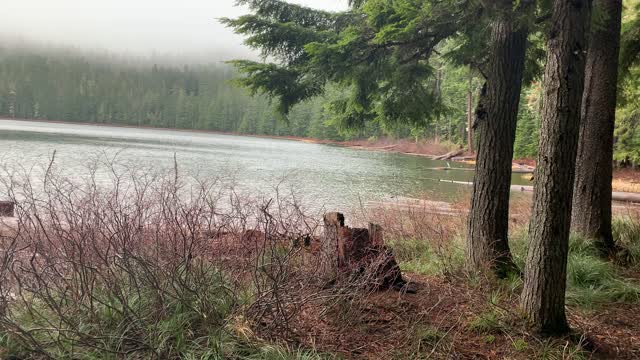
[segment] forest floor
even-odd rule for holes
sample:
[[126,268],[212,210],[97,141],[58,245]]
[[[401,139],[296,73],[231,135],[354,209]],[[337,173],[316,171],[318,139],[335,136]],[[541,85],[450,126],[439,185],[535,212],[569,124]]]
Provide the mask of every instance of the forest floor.
[[[407,211],[383,209],[369,211],[367,220],[382,224],[389,245],[393,250],[405,276],[418,290],[416,294],[404,294],[392,291],[373,293],[351,300],[347,311],[320,315],[310,308],[302,322],[311,325],[303,331],[307,336],[300,343],[322,351],[340,354],[349,359],[451,359],[640,359],[640,314],[637,310],[640,299],[640,209],[633,207],[620,207],[615,210],[614,233],[617,241],[627,250],[617,258],[602,259],[596,254],[590,241],[572,235],[567,274],[567,314],[572,333],[563,337],[541,337],[530,332],[518,306],[523,280],[517,276],[502,280],[469,274],[464,271],[464,217],[440,215],[414,208]],[[527,231],[530,214],[529,199],[519,198],[512,200],[510,220],[510,241],[515,262],[523,269],[526,256]],[[452,207],[465,208],[468,199],[462,196]]]
[[[336,256],[323,252],[320,219],[301,214],[296,206],[269,210],[270,200],[265,203],[236,199],[231,206],[213,201],[219,193],[203,193],[183,203],[173,180],[157,183],[147,195],[131,196],[119,192],[104,194],[94,185],[77,197],[69,197],[66,180],[52,177],[49,203],[37,198],[31,204],[25,200],[23,207],[39,213],[17,212],[21,224],[0,231],[0,359],[17,359],[433,359],[640,359],[640,207],[615,207],[614,236],[623,251],[609,259],[600,258],[592,241],[572,235],[567,265],[566,309],[572,333],[561,337],[544,337],[530,332],[518,304],[524,281],[518,275],[498,280],[488,274],[468,273],[465,266],[466,217],[452,211],[441,215],[426,206],[442,204],[423,199],[426,208],[364,208],[347,221],[350,226],[377,224],[383,228],[385,244],[391,249],[405,277],[418,291],[414,294],[392,291],[376,291],[366,269],[337,279],[331,268]],[[510,201],[509,240],[515,264],[523,270],[527,252],[530,197],[515,197]],[[469,208],[468,192],[449,206],[464,212]],[[134,198],[133,206],[114,206],[113,199]],[[201,221],[215,219],[214,226]]]
[[585,359],[640,359],[640,317],[634,304],[615,303],[603,304],[590,308],[569,305],[567,311],[572,333],[563,337],[548,338],[537,336],[525,328],[523,316],[518,312],[518,305],[520,286],[501,282],[489,283],[459,276],[425,275],[408,272],[405,277],[416,285],[417,294],[403,294],[393,291],[373,293],[355,300],[347,320],[322,314],[323,308],[310,308],[305,313],[304,326],[297,327],[306,334],[301,345],[312,347],[319,351],[339,354],[349,359]]

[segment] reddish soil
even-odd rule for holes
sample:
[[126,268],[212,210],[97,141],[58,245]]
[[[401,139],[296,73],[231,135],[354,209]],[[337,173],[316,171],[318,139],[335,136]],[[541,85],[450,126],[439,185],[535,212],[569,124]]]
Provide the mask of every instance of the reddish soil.
[[521,159],[516,159],[515,158],[514,163],[527,166],[534,167],[536,166],[536,160],[534,159],[523,158]]
[[616,169],[614,172],[614,179],[617,179],[625,181],[632,183],[640,183],[640,171],[632,169],[627,168],[623,168],[621,169]]
[[[516,312],[518,300],[516,296],[509,299],[502,299],[499,304],[491,305],[489,299],[492,291],[483,286],[470,287],[464,279],[448,279],[409,274],[408,278],[417,284],[418,293],[405,295],[392,291],[375,293],[346,300],[327,313],[323,307],[308,306],[295,326],[300,337],[298,345],[312,347],[325,352],[338,353],[348,359],[414,359],[421,358],[448,359],[521,359],[540,358],[543,352],[552,348],[558,358],[573,358],[569,355],[579,344],[596,359],[640,359],[640,314],[629,305],[615,304],[590,312],[582,312],[569,308],[569,318],[575,334],[564,338],[543,339],[532,335],[522,326],[523,321]],[[498,313],[495,326],[487,330],[474,329],[471,325],[479,314]]]

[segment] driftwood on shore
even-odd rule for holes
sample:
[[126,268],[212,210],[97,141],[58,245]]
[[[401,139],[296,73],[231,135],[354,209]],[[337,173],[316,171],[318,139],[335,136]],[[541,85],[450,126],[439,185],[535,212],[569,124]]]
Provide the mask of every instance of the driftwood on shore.
[[465,161],[472,161],[476,159],[476,156],[474,155],[471,155],[467,156],[459,156],[451,158],[452,161],[462,162]]
[[459,150],[455,150],[443,155],[439,156],[435,156],[434,155],[433,160],[450,160],[455,157],[457,157],[463,154],[464,153],[464,149],[457,149]]
[[419,199],[404,197],[397,197],[384,201],[371,201],[367,203],[367,207],[375,209],[388,210],[416,211],[423,213],[439,216],[465,216],[468,212],[467,210],[454,206],[450,203],[444,202]]
[[[615,201],[625,202],[640,203],[640,193],[618,192],[612,192],[612,200]],[[533,193],[534,190],[534,186],[518,185],[511,185],[511,192],[522,192]],[[447,182],[456,184],[472,186],[474,184],[471,182],[465,182],[449,180],[439,180],[442,182]]]
[[[425,170],[444,171],[461,171],[474,172],[475,168],[450,167],[449,167],[437,167],[433,168],[428,168]],[[535,171],[535,169],[531,168],[517,167],[512,168],[512,173],[529,174],[533,174]]]

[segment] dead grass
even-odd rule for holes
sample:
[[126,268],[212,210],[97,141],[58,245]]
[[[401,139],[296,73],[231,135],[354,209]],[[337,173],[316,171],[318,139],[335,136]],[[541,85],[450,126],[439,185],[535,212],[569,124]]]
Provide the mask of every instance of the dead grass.
[[352,299],[327,312],[313,307],[307,310],[299,328],[306,334],[300,340],[303,345],[351,359],[576,359],[598,358],[635,359],[640,355],[638,322],[624,316],[631,309],[623,305],[596,312],[585,313],[574,310],[570,310],[570,318],[574,328],[574,335],[563,338],[546,339],[533,336],[522,325],[524,321],[517,312],[517,291],[506,290],[507,285],[470,279],[463,276],[447,278],[409,274],[408,278],[417,284],[418,294],[404,295],[393,292],[382,292]]
[[640,193],[640,182],[636,182],[635,180],[627,179],[618,179],[614,178],[612,182],[613,191],[623,192],[627,192]]

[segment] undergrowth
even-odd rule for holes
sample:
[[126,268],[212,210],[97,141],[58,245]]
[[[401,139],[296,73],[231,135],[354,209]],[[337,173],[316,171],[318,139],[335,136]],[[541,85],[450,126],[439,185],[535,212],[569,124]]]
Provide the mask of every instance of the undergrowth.
[[[585,359],[590,353],[583,348],[583,339],[539,339],[526,332],[517,305],[523,282],[518,274],[499,280],[465,272],[464,220],[416,216],[402,221],[389,216],[385,225],[386,241],[404,272],[450,280],[433,282],[432,286],[450,289],[457,298],[438,308],[446,295],[425,292],[414,296],[443,297],[417,314],[398,304],[403,301],[419,310],[422,304],[413,298],[382,299],[385,306],[367,300],[369,294],[347,286],[326,291],[326,259],[311,250],[317,237],[317,224],[299,212],[299,207],[272,199],[248,201],[233,197],[227,203],[210,191],[215,186],[202,183],[189,187],[176,178],[143,180],[135,186],[105,192],[92,183],[82,190],[50,175],[42,186],[44,194],[24,192],[21,196],[16,224],[0,234],[0,358],[13,359],[315,359],[336,357],[316,351],[314,342],[300,341],[295,316],[317,312],[324,321],[328,316],[341,325],[341,331],[368,333],[375,326],[376,314],[387,332],[391,322],[406,317],[403,345],[396,353],[424,359],[434,354],[458,355],[456,337],[467,336],[490,348],[498,346],[516,358]],[[601,258],[592,241],[575,235],[571,237],[567,271],[567,304],[584,313],[612,303],[640,304],[640,284],[634,276],[640,268],[640,223],[629,217],[615,219],[614,232],[617,243],[626,250],[624,262]],[[512,229],[510,242],[515,263],[523,269],[527,250],[526,223]],[[444,326],[432,321],[440,316],[439,320],[461,319]],[[180,193],[189,190],[190,200],[183,200]],[[310,243],[304,250],[300,247],[301,239]],[[446,310],[446,316],[436,314]]]

